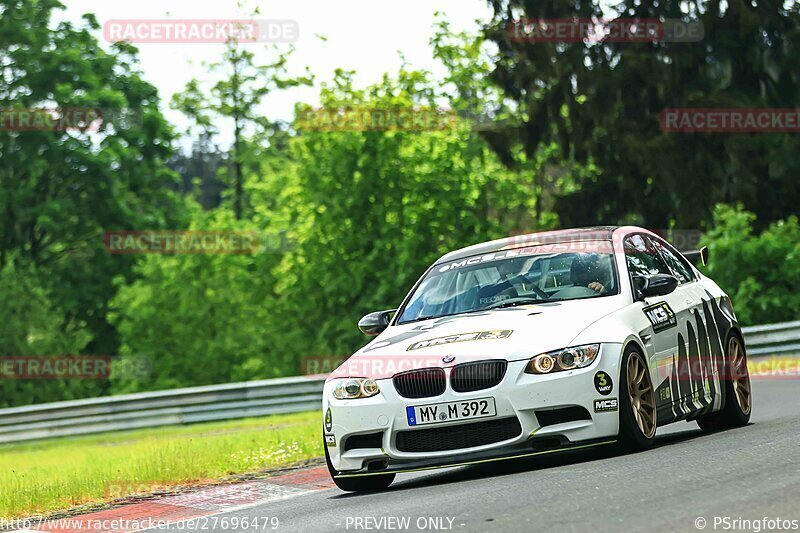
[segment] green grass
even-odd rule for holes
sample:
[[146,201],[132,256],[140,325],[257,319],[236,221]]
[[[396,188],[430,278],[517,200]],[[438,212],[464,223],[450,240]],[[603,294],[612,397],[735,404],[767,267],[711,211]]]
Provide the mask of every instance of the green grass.
[[223,477],[283,466],[323,455],[320,435],[321,415],[316,412],[213,423],[114,433],[32,443],[0,446],[0,519],[48,513],[87,503],[110,500],[122,490],[128,495],[159,485],[196,484]]

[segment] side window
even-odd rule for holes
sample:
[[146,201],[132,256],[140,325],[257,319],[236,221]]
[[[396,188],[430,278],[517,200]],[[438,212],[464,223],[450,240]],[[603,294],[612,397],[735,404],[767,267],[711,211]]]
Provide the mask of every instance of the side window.
[[650,238],[653,245],[660,253],[681,283],[689,282],[694,280],[694,276],[690,268],[681,259],[666,246],[658,240]]
[[624,247],[628,268],[631,275],[648,276],[655,274],[668,274],[673,275],[673,273],[657,249],[654,248],[651,242],[642,235],[633,235],[625,239]]

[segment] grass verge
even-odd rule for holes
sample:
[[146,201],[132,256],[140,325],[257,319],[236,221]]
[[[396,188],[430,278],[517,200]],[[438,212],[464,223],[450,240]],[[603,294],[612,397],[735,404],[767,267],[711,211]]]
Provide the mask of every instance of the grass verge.
[[0,445],[0,518],[13,518],[44,514],[92,502],[106,501],[140,492],[143,487],[165,486],[183,484],[198,484],[222,477],[284,466],[322,455],[320,412],[310,412],[213,423],[113,433],[24,444]]

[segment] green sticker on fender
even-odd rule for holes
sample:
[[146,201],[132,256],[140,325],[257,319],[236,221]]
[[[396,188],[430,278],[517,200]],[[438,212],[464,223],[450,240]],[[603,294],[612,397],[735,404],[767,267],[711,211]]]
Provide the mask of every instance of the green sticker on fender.
[[595,374],[594,379],[594,385],[598,393],[602,395],[608,395],[612,392],[613,388],[613,383],[612,379],[609,374],[603,371],[600,371]]

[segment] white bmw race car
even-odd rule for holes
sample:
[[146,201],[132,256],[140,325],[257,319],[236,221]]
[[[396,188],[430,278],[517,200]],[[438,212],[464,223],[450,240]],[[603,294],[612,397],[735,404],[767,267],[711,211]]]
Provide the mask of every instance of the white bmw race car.
[[631,450],[648,448],[653,442],[657,427],[681,420],[696,420],[705,431],[744,425],[750,418],[752,400],[743,338],[729,298],[713,281],[699,272],[692,263],[706,259],[706,249],[684,255],[654,233],[638,227],[603,227],[540,233],[488,242],[448,253],[435,262],[419,280],[398,309],[367,314],[358,324],[364,334],[377,336],[327,377],[323,395],[324,439],[328,467],[337,486],[346,491],[377,490],[390,486],[396,473],[538,455],[593,446],[614,445]]

